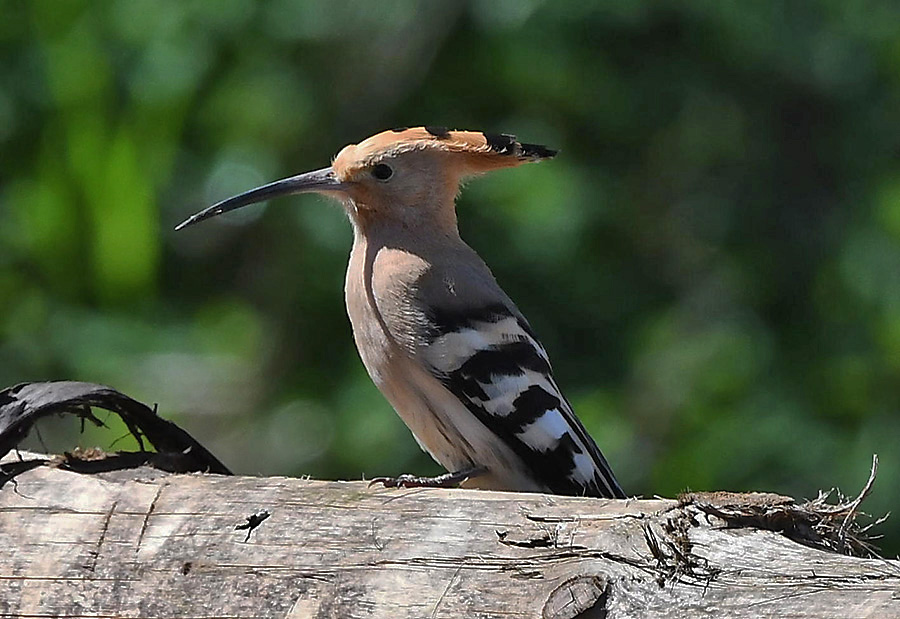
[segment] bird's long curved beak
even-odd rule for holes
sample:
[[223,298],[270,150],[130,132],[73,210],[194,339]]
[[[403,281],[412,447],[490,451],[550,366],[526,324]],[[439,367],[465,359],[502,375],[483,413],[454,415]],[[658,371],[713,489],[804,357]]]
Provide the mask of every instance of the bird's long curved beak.
[[247,191],[219,202],[191,216],[176,227],[176,231],[223,213],[276,197],[303,193],[318,192],[334,192],[343,190],[346,186],[337,179],[332,168],[329,167],[275,181]]

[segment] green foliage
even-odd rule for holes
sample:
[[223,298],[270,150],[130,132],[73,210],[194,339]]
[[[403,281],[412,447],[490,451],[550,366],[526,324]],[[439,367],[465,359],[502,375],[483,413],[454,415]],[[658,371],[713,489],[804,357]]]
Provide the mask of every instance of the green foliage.
[[[63,378],[105,382],[146,401],[157,402],[237,471],[339,477],[437,471],[370,383],[354,350],[340,290],[351,233],[339,209],[313,197],[288,199],[174,234],[174,224],[212,201],[265,181],[324,165],[341,146],[392,126],[430,124],[508,132],[562,149],[558,159],[472,181],[459,202],[462,233],[484,257],[545,341],[561,383],[630,492],[670,495],[684,489],[768,490],[809,497],[834,483],[851,493],[865,481],[872,451],[882,456],[880,478],[868,509],[879,513],[896,507],[900,463],[900,151],[900,6],[896,2],[565,2],[474,0],[467,2],[106,1],[4,3],[0,32],[0,384]],[[888,550],[900,549],[900,522],[888,522]]]

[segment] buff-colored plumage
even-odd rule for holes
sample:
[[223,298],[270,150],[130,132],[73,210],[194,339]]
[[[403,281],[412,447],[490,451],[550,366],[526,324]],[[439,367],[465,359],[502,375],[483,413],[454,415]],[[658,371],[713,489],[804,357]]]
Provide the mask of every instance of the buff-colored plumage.
[[[314,191],[339,197],[353,225],[354,241],[346,276],[345,297],[354,339],[367,371],[424,449],[459,480],[471,475],[470,485],[482,488],[618,497],[623,495],[608,465],[555,384],[547,355],[519,310],[498,285],[487,265],[458,235],[454,200],[464,177],[552,157],[556,152],[537,145],[518,142],[513,136],[419,126],[383,132],[339,151],[331,167],[278,181],[221,202],[190,218],[181,227],[244,205],[281,195]],[[405,477],[400,483],[423,484],[430,480]]]

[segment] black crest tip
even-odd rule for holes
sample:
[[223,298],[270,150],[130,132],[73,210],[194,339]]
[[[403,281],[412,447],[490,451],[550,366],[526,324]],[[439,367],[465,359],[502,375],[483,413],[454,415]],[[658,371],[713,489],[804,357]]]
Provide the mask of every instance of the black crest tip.
[[558,154],[558,150],[551,149],[543,145],[535,144],[521,143],[521,152],[524,157],[539,159],[552,158]]
[[506,134],[496,134],[484,132],[484,136],[488,145],[491,149],[499,154],[507,155],[511,155],[515,154],[516,139],[514,135]]
[[431,135],[437,138],[441,139],[449,137],[450,132],[447,127],[439,126],[425,126],[424,129]]

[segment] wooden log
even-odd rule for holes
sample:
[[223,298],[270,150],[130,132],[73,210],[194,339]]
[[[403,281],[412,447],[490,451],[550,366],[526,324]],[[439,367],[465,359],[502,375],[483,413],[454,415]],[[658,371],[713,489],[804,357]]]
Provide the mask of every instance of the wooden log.
[[[0,617],[271,617],[508,618],[677,617],[700,615],[739,617],[900,617],[900,562],[856,558],[803,546],[773,531],[728,526],[690,500],[608,500],[466,490],[397,489],[369,488],[364,482],[326,482],[301,479],[169,474],[146,468],[86,475],[45,466],[24,472],[0,490]],[[262,509],[272,514],[250,530],[234,528]]]

